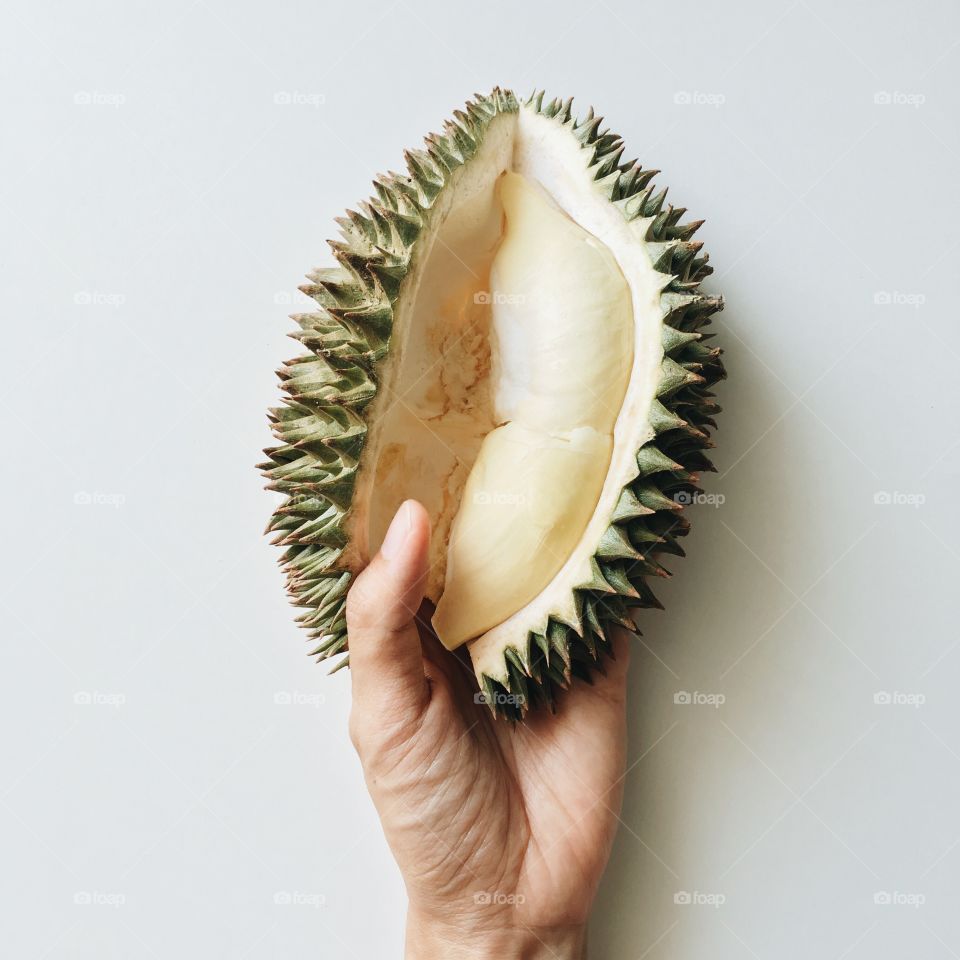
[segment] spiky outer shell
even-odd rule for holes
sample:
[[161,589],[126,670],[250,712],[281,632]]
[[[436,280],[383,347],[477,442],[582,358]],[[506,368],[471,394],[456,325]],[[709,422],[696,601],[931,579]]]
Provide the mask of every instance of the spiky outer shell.
[[[377,395],[379,366],[389,354],[394,313],[416,245],[430,227],[432,207],[454,172],[473,158],[492,119],[520,108],[513,92],[499,89],[473,99],[446,124],[444,134],[428,136],[425,151],[407,151],[407,173],[377,177],[376,196],[339,220],[341,239],[329,242],[339,267],[314,271],[301,289],[318,303],[314,312],[293,316],[300,329],[293,335],[309,352],[288,362],[279,372],[285,398],[269,415],[279,445],[266,449],[268,461],[261,465],[270,489],[287,495],[267,526],[285,550],[280,559],[293,603],[305,610],[297,619],[313,639],[312,654],[322,661],[347,649],[346,594],[357,565],[348,548],[351,502],[367,434],[364,411]],[[587,155],[595,183],[628,220],[645,224],[643,239],[654,269],[667,276],[661,295],[663,356],[656,396],[647,415],[653,436],[637,453],[638,476],[625,487],[591,563],[591,579],[575,588],[576,616],[549,620],[542,633],[529,632],[506,647],[499,676],[478,676],[488,703],[500,715],[520,720],[532,706],[554,704],[557,694],[577,677],[588,681],[611,652],[611,627],[635,628],[632,610],[660,606],[648,583],[670,574],[658,561],[662,554],[684,555],[678,541],[690,529],[682,509],[698,492],[699,474],[714,468],[705,454],[719,409],[709,388],[725,376],[718,349],[707,345],[704,330],[723,299],[699,293],[700,282],[713,271],[693,236],[702,221],[681,223],[685,209],[665,204],[666,189],[656,191],[651,182],[657,171],[622,162],[621,137],[604,129],[592,110],[579,122],[571,113],[572,100],[546,102],[539,92],[523,105],[569,129]]]

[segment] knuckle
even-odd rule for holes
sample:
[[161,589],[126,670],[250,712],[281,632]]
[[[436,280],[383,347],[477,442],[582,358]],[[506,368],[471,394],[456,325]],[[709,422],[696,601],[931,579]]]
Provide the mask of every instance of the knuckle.
[[371,617],[377,605],[376,592],[362,575],[356,581],[348,592],[346,599],[346,614],[348,623],[361,626],[365,626],[371,621]]
[[349,737],[366,772],[374,774],[393,769],[415,752],[419,741],[419,725],[413,716],[406,712],[394,715],[379,713],[372,715],[363,709],[355,708],[351,712],[348,725]]
[[348,725],[348,732],[350,740],[355,750],[360,757],[363,758],[364,745],[366,741],[361,722],[357,713],[354,709],[350,714]]

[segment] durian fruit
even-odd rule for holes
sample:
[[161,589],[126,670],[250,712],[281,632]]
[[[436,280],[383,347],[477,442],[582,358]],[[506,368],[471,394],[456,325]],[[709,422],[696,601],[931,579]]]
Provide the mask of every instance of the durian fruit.
[[467,645],[480,688],[496,713],[518,720],[533,706],[553,704],[559,690],[603,667],[614,624],[635,630],[634,608],[659,607],[649,581],[668,575],[658,557],[684,554],[677,540],[689,531],[682,507],[693,499],[700,472],[714,469],[704,453],[718,408],[709,389],[725,373],[704,329],[723,301],[698,289],[711,270],[694,234],[702,221],[687,222],[651,183],[657,172],[623,159],[623,142],[591,112],[576,120],[571,101],[545,100],[541,92],[523,102],[500,88],[471,101],[419,150],[406,152],[406,172],[377,177],[374,197],[340,219],[340,238],[330,242],[337,266],[315,270],[302,290],[317,302],[314,311],[294,316],[305,352],[278,371],[286,397],[270,416],[279,445],[267,449],[268,488],[286,495],[268,527],[282,546],[289,591],[320,660],[346,652],[345,598],[352,578],[376,552],[395,509],[408,497],[421,501],[434,522],[427,595],[436,605],[433,627],[448,649]]

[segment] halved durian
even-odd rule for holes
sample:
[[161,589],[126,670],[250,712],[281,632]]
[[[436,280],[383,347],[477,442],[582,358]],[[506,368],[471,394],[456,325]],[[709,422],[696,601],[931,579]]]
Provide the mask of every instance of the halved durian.
[[646,579],[667,574],[653,555],[683,552],[676,542],[689,529],[681,508],[697,490],[698,473],[713,468],[703,452],[717,409],[708,388],[724,375],[717,348],[706,347],[701,329],[723,302],[697,290],[711,270],[689,223],[649,184],[656,172],[621,160],[623,144],[591,113],[578,123],[568,101],[544,103],[542,93],[521,104],[509,90],[474,99],[421,151],[407,153],[408,173],[377,178],[375,198],[339,221],[343,239],[330,243],[339,266],[315,271],[303,290],[317,301],[318,311],[297,316],[297,337],[310,352],[281,369],[286,405],[270,412],[280,446],[267,449],[269,488],[288,495],[268,528],[278,533],[290,592],[322,660],[346,649],[345,597],[351,578],[374,554],[398,505],[408,497],[421,501],[434,522],[427,595],[437,605],[432,625],[447,648],[467,643],[479,682],[494,710],[514,719],[601,664],[613,623],[635,630],[631,608],[658,605]]

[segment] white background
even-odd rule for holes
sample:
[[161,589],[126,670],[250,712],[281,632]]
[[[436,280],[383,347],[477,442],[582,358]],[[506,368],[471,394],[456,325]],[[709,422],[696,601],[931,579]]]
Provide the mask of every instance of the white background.
[[[689,552],[662,593],[668,612],[647,615],[631,673],[630,759],[623,824],[592,922],[593,957],[618,960],[948,958],[960,955],[960,774],[958,593],[956,263],[960,12],[954,3],[783,2],[667,5],[624,2],[254,4],[242,1],[53,3],[8,3],[0,43],[4,139],[0,201],[4,311],[0,382],[4,438],[0,794],[0,954],[19,960],[366,958],[400,956],[404,896],[347,738],[348,677],[329,678],[306,658],[263,527],[272,504],[253,468],[269,438],[263,412],[278,396],[272,371],[297,348],[286,338],[302,272],[324,261],[334,218],[476,89],[538,86],[596,107],[703,227],[727,306],[720,329],[729,371],[711,491],[724,503],[696,508]],[[725,697],[720,707],[673,702],[680,691]]]

